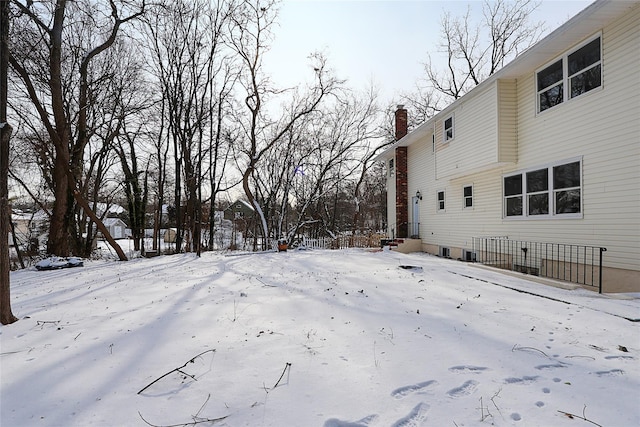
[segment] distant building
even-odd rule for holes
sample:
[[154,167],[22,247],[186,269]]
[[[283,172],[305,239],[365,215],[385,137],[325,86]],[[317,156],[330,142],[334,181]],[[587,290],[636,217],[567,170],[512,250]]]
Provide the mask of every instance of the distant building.
[[247,202],[239,199],[224,210],[224,218],[230,220],[237,220],[241,219],[248,220],[252,219],[255,213],[255,209]]
[[126,231],[127,227],[126,223],[119,218],[104,218],[103,223],[108,230],[112,238],[117,239],[122,239],[126,237]]

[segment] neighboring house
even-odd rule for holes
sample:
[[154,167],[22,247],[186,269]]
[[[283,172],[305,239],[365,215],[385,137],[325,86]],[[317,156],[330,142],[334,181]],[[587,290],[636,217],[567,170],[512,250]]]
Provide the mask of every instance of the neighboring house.
[[243,219],[248,220],[252,219],[255,212],[255,210],[248,202],[239,199],[224,210],[224,218],[230,220],[234,220]]
[[[44,236],[48,230],[49,217],[43,210],[39,210],[33,213],[28,212],[24,212],[18,209],[13,209],[11,215],[12,224],[16,234],[16,239],[19,245],[26,247],[28,242],[30,247],[33,243],[34,239],[38,240]],[[13,236],[10,230],[9,237],[9,245],[13,246]]]
[[[386,162],[388,179],[388,231],[391,238],[416,238],[422,251],[467,260],[475,260],[528,273],[602,287],[605,292],[640,290],[640,2],[598,0],[435,116],[407,134],[407,112],[401,105],[396,113],[396,143],[377,158]],[[503,257],[499,262],[490,258],[499,251]],[[551,251],[546,247],[532,242],[552,244]],[[549,274],[555,267],[562,275]],[[602,268],[597,264],[602,254]]]

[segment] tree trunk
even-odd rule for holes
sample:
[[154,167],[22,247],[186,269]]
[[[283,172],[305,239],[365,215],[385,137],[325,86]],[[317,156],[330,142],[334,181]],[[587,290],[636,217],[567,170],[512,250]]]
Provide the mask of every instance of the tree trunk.
[[9,30],[9,5],[7,1],[0,1],[0,322],[4,325],[10,324],[18,320],[13,314],[11,309],[10,286],[10,263],[8,241],[8,227],[10,219],[10,214],[8,198],[9,144],[13,128],[7,124],[7,107],[8,47],[7,43]]
[[128,259],[120,247],[110,234],[108,230],[103,223],[91,209],[86,200],[82,196],[79,191],[75,190],[73,194],[75,198],[77,203],[83,208],[85,212],[91,219],[96,225],[110,245],[111,245],[116,252],[118,256],[120,261],[127,261]]
[[[12,323],[18,320],[13,314],[11,309],[10,288],[10,265],[8,241],[8,228],[10,213],[8,199],[8,168],[9,144],[12,128],[5,121],[4,116],[0,122],[0,226],[0,322],[4,325]],[[6,22],[4,18],[3,21],[3,30]],[[6,11],[2,10],[3,18]]]
[[69,233],[69,215],[73,215],[69,208],[69,189],[67,176],[67,171],[68,165],[66,161],[68,157],[57,152],[56,155],[53,173],[54,191],[54,201],[50,223],[48,240],[47,245],[47,253],[62,256],[69,256],[71,251],[69,243],[71,237]]

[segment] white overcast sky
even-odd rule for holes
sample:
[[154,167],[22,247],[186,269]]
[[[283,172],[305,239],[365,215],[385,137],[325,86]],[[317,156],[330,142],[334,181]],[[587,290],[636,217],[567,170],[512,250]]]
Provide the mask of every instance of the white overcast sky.
[[[384,100],[388,100],[402,92],[411,91],[419,77],[428,52],[436,59],[439,41],[441,16],[445,10],[456,16],[463,15],[470,4],[473,13],[482,17],[482,1],[380,0],[283,0],[278,19],[279,24],[274,31],[275,38],[265,59],[266,69],[277,86],[292,86],[311,79],[308,56],[315,51],[321,51],[328,57],[330,67],[334,69],[338,77],[348,79],[350,87],[365,88],[372,82],[378,87]],[[536,21],[544,21],[548,33],[588,6],[592,1],[576,0],[544,0],[532,18]]]

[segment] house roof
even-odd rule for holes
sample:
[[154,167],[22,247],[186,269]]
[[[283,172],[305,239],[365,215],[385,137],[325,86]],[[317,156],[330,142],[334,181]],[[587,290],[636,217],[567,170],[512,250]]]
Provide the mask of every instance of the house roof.
[[102,221],[105,226],[107,227],[118,224],[119,223],[126,226],[126,223],[119,218],[104,218]]
[[463,96],[453,102],[433,117],[426,121],[378,155],[375,160],[381,160],[387,157],[397,147],[408,146],[426,135],[430,134],[436,121],[448,114],[460,104],[480,93],[498,79],[514,79],[539,68],[548,62],[595,33],[611,22],[623,15],[638,5],[640,1],[597,0],[586,8],[514,59],[509,63],[476,86]]
[[255,208],[246,201],[245,201],[241,199],[238,199],[228,207],[225,210],[225,211],[233,208],[237,203],[241,203],[242,204],[248,209],[252,211],[255,211]]
[[13,209],[11,216],[11,220],[14,221],[44,221],[48,220],[49,216],[43,210],[39,210],[34,213],[24,212],[18,209]]

